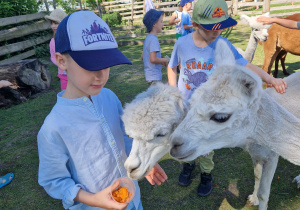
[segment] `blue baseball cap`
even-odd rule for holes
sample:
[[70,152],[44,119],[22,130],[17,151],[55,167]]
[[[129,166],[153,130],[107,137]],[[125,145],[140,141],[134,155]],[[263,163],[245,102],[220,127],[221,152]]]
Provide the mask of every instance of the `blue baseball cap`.
[[195,0],[181,0],[180,3],[180,4],[182,7],[186,4],[190,2],[193,2]]
[[158,20],[164,12],[165,11],[158,11],[154,9],[150,9],[145,15],[143,19],[143,22],[146,27],[147,31],[148,34],[152,29],[153,26]]
[[67,52],[79,66],[89,71],[96,71],[120,64],[133,64],[117,49],[118,45],[107,24],[99,17],[94,13],[90,11],[79,11],[71,14],[61,21],[57,29],[55,37],[55,48],[56,52],[63,53]]

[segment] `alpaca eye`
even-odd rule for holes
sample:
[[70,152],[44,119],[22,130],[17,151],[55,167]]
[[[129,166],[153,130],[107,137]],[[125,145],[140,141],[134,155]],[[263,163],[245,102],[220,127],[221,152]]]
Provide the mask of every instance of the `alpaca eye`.
[[229,119],[231,115],[229,114],[221,113],[217,113],[215,114],[209,119],[214,121],[220,123],[221,123],[225,122]]
[[166,135],[162,134],[159,134],[155,137],[164,137]]

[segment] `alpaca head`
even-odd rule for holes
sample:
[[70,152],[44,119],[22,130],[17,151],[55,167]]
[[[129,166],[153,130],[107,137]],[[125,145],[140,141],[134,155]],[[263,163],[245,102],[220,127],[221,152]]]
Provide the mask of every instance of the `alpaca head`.
[[241,15],[240,19],[245,23],[250,25],[249,26],[252,28],[252,33],[255,39],[259,41],[264,42],[268,39],[268,29],[269,29],[271,25],[264,25],[260,22],[257,22],[257,18],[261,16],[265,16],[269,17],[269,13],[265,13],[265,14],[257,16],[254,16],[250,17],[246,15]]
[[175,87],[160,83],[159,83],[148,88],[148,90],[136,96],[136,98],[130,103],[125,106],[122,118],[126,132],[133,140],[131,152],[125,163],[125,167],[127,171],[128,176],[133,179],[139,179],[145,176],[150,171],[157,161],[170,151],[169,137],[177,125],[183,118],[187,112],[187,108],[185,104],[182,96],[179,90]]
[[206,83],[195,90],[189,102],[190,106],[189,110],[185,118],[177,127],[171,136],[170,140],[171,146],[170,155],[179,160],[189,161],[194,159],[201,155],[205,155],[215,149],[240,146],[245,144],[247,133],[255,124],[250,116],[257,112],[259,105],[258,100],[260,100],[262,92],[262,83],[260,78],[250,70],[242,66],[235,64],[235,59],[228,45],[223,40],[219,40],[216,47],[216,68]]

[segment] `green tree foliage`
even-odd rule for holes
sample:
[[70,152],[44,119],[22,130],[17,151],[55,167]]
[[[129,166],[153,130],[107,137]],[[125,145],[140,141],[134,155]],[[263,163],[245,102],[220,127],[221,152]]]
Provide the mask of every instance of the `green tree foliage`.
[[115,12],[103,14],[102,17],[102,18],[105,22],[107,18],[108,19],[108,23],[110,27],[113,27],[121,24],[122,18],[119,12],[115,11]]
[[40,1],[32,0],[0,0],[0,18],[15,16],[30,14],[32,14],[38,12],[39,5],[42,3]]

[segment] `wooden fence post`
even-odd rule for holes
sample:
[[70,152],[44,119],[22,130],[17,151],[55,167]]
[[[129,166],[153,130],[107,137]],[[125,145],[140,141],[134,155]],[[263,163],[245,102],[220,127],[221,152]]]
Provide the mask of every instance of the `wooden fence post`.
[[263,13],[270,12],[270,0],[264,0],[263,3]]
[[133,22],[134,18],[133,20],[134,8],[134,0],[131,0],[132,5],[131,6],[131,23],[133,27]]
[[234,9],[233,12],[234,15],[237,15],[238,13],[238,0],[232,0],[232,5]]

